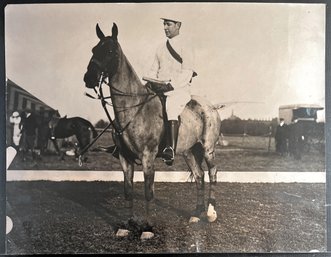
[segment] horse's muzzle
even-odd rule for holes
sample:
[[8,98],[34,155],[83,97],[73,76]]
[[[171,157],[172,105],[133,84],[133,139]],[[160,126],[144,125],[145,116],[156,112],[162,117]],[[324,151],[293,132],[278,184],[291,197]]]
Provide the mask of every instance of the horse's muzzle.
[[89,75],[87,71],[84,76],[84,79],[83,79],[85,83],[85,86],[89,88],[91,83],[91,80]]
[[93,88],[97,86],[98,84],[97,80],[96,78],[94,79],[91,77],[95,77],[97,76],[92,76],[92,73],[88,71],[87,71],[84,76],[85,87],[89,88]]

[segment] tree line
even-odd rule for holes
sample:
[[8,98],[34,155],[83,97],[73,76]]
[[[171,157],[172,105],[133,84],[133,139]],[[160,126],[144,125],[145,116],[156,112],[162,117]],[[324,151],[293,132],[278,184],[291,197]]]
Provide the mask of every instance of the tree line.
[[[278,122],[278,118],[273,118],[270,120],[264,120],[248,119],[246,120],[238,118],[234,119],[229,118],[231,119],[226,119],[222,120],[220,130],[223,135],[244,135],[244,134],[252,136],[274,136],[277,128]],[[315,123],[313,128],[312,133],[319,137],[324,137],[324,123]],[[95,128],[104,128],[110,123],[102,119],[95,124]]]
[[236,135],[240,134],[241,135],[245,134],[253,136],[268,136],[271,132],[271,135],[274,135],[278,122],[277,118],[273,118],[272,120],[255,120],[249,119],[245,120],[239,119],[226,119],[222,120],[221,125],[221,133],[226,134],[232,134]]

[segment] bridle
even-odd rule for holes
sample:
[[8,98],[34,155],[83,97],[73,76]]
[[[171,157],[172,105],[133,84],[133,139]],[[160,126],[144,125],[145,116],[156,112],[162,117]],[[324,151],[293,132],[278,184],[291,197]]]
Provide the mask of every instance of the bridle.
[[[113,76],[108,72],[102,71],[99,78],[97,87],[93,88],[95,96],[85,93],[85,95],[93,99],[100,100],[103,108],[110,123],[100,132],[98,136],[80,152],[79,157],[79,166],[82,166],[82,156],[97,140],[108,128],[113,127],[113,128],[118,136],[122,137],[124,131],[126,130],[142,109],[144,105],[153,99],[158,96],[156,93],[149,91],[146,86],[146,93],[131,93],[125,92],[115,87],[111,82]],[[117,109],[118,112],[124,112],[133,108],[138,108],[134,115],[131,118],[123,127],[120,124],[116,119],[111,117],[108,110],[107,106],[111,106]],[[116,106],[108,101],[110,98],[112,101],[112,96],[131,97],[143,97],[143,100],[137,104],[129,106]],[[105,65],[94,57],[93,56],[90,61],[95,64],[100,68],[101,68]],[[111,89],[109,95],[105,96],[103,92],[103,86],[106,85]],[[100,70],[105,70],[104,68]]]

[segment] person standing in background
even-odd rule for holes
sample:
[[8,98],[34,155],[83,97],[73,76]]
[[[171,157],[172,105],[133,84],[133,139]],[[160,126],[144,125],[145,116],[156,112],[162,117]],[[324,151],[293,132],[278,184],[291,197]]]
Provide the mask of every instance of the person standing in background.
[[15,111],[14,111],[11,116],[10,115],[9,121],[12,125],[12,131],[11,129],[12,135],[12,140],[11,145],[17,150],[19,150],[19,147],[22,134],[22,124],[21,122],[22,120],[19,114],[19,112]]

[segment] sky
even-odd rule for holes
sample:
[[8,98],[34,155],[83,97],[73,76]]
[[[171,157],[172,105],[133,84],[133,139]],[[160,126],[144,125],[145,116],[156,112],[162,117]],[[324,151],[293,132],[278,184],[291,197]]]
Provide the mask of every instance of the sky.
[[[192,94],[203,96],[215,104],[225,103],[226,107],[219,111],[222,120],[233,114],[243,119],[270,119],[278,116],[278,109],[280,105],[307,103],[325,106],[325,4],[235,3],[133,3],[129,4],[119,3],[88,4],[42,4],[8,5],[5,9],[5,39],[6,77],[13,81],[67,117],[79,116],[88,119],[94,123],[101,119],[108,120],[99,101],[86,97],[83,92],[94,93],[91,89],[85,88],[83,77],[91,56],[91,50],[98,42],[95,29],[97,22],[105,35],[110,35],[113,22],[117,24],[119,31],[118,40],[125,54],[140,78],[146,75],[152,64],[157,46],[166,39],[160,17],[179,17],[182,22],[181,34],[191,42],[195,52],[195,64],[198,75],[191,86]],[[324,120],[324,111],[320,111],[317,116],[320,121]]]

